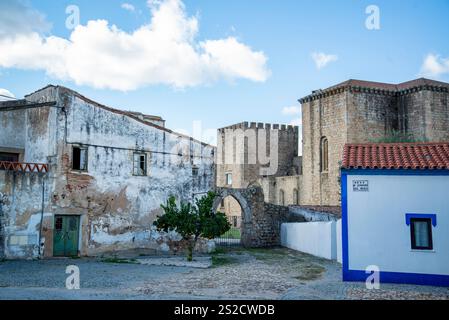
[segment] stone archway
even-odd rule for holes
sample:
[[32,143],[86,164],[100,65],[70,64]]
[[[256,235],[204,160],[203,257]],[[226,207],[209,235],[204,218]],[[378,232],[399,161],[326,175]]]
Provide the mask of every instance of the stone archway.
[[220,204],[222,199],[224,199],[229,196],[234,198],[239,204],[242,210],[242,215],[243,223],[250,223],[252,219],[252,213],[251,206],[246,196],[246,189],[217,188],[216,193],[217,195],[214,201],[213,208],[214,213],[218,208]]
[[238,202],[242,210],[241,242],[244,247],[263,247],[277,245],[279,244],[280,223],[281,213],[285,213],[286,207],[274,206],[264,202],[264,196],[262,188],[258,186],[251,186],[245,189],[219,188],[216,189],[216,196],[213,207],[214,213],[218,208],[222,199],[231,196]]

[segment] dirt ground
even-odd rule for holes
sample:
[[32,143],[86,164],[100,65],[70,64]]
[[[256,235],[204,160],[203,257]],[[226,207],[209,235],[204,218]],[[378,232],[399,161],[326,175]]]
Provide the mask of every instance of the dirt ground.
[[[262,249],[220,249],[212,255],[212,267],[208,269],[200,269],[185,267],[153,266],[139,264],[139,259],[149,259],[150,257],[91,259],[55,259],[39,261],[0,261],[0,299],[137,299],[141,300],[176,299],[217,299],[322,300],[365,299],[369,300],[410,299],[420,300],[431,299],[449,299],[449,288],[444,288],[404,285],[381,285],[380,290],[367,290],[364,283],[345,283],[341,281],[341,268],[340,264],[284,248]],[[77,265],[80,271],[80,290],[66,290],[65,285],[66,276],[65,271],[67,265]]]

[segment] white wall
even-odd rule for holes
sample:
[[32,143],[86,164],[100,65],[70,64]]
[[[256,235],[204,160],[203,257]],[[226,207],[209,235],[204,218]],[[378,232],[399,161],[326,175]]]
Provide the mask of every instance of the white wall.
[[[449,275],[449,176],[361,176],[349,175],[347,183],[348,189],[348,228],[349,270],[363,270],[370,265],[376,265],[384,272],[394,272],[415,273]],[[432,228],[434,249],[432,252],[411,250],[411,244],[410,227],[406,225],[406,213],[424,213],[437,215],[437,226]],[[354,192],[352,186],[352,180],[369,180],[369,192]]]
[[341,219],[336,222],[336,235],[337,253],[337,261],[340,263],[342,263],[342,226],[342,221]]
[[281,227],[281,244],[286,247],[327,259],[337,259],[337,222],[309,222],[307,223],[284,223]]

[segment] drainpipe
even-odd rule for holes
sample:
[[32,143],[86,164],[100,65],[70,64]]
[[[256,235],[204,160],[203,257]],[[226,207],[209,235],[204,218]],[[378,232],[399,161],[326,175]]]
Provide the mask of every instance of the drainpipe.
[[0,259],[3,259],[4,255],[4,237],[3,230],[4,232],[3,221],[3,195],[4,194],[0,193]]
[[39,257],[42,257],[43,254],[42,249],[41,243],[42,235],[43,224],[44,212],[44,208],[45,190],[45,180],[43,176],[42,185],[42,194],[41,213],[40,225],[39,236],[38,244],[39,248]]

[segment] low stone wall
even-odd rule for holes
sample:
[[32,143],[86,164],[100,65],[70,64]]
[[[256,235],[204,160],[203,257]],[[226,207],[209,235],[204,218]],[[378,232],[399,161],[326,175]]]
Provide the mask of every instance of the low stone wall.
[[262,214],[254,216],[253,227],[254,237],[249,245],[251,247],[266,247],[280,245],[280,228],[282,222],[288,219],[288,214],[289,212],[288,207],[280,206],[267,203],[264,203],[263,207],[264,209]]
[[[88,256],[108,256],[112,254],[123,252],[142,252],[153,255],[170,255],[183,256],[187,253],[188,242],[181,237],[177,232],[158,232],[155,227],[151,227],[150,229],[132,233],[129,237],[123,238],[120,242],[116,239],[112,242],[103,244],[95,248],[90,248],[88,252]],[[193,252],[202,254],[214,252],[215,247],[215,241],[201,238],[197,242]]]

